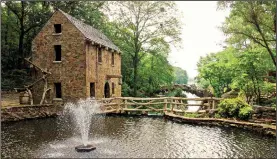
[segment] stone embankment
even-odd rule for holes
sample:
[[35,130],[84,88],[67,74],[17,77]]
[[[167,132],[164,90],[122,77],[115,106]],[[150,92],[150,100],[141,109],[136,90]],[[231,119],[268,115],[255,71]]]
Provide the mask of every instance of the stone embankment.
[[49,104],[45,104],[43,105],[23,105],[17,106],[5,107],[1,108],[1,122],[15,121],[27,119],[41,118],[48,117],[53,117],[58,115],[58,114],[61,110],[61,106],[57,105]]

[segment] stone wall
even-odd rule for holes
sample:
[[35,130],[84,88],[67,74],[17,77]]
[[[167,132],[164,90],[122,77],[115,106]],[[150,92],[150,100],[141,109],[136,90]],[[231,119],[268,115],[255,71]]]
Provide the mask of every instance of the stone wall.
[[16,106],[1,108],[1,122],[15,121],[27,119],[41,118],[48,117],[57,116],[62,110],[62,106],[58,105],[46,104],[44,105],[32,105]]
[[[112,52],[102,47],[102,62],[98,62],[98,55],[97,48],[101,48],[100,47],[96,45],[92,45],[91,43],[87,43],[86,50],[86,64],[87,62],[86,78],[87,96],[91,95],[90,94],[90,83],[95,83],[95,90],[96,98],[104,98],[104,87],[106,82],[110,83],[109,84],[111,97],[120,97],[121,95],[121,90],[120,79],[118,78],[107,78],[107,75],[121,75],[121,56],[118,52],[114,52],[114,64],[113,66],[111,61],[112,57]],[[116,84],[115,85],[115,91],[113,95],[112,91],[112,83]]]
[[[62,92],[62,98],[64,102],[70,99],[74,99],[85,98],[86,91],[85,84],[86,86],[85,71],[86,64],[85,57],[85,39],[83,34],[65,17],[60,11],[55,12],[36,37],[33,41],[32,46],[32,61],[43,69],[47,69],[51,74],[48,78],[48,86],[51,88],[50,93],[50,99],[55,99],[55,92],[54,83],[61,82]],[[34,88],[34,97],[37,104],[37,99],[41,99],[43,88],[43,84],[37,84]],[[61,61],[59,62],[55,61],[55,54],[54,45],[61,45]],[[54,24],[62,24],[62,32],[59,34],[54,33]]]
[[255,122],[263,123],[274,124],[275,126],[276,120],[276,111],[274,107],[257,106],[254,106],[253,108],[252,117],[250,121]]
[[[51,88],[50,92],[46,98],[51,103],[63,103],[80,99],[81,98],[85,98],[90,96],[90,83],[95,83],[95,92],[97,98],[103,98],[104,94],[104,86],[107,81],[109,83],[111,96],[121,96],[121,85],[119,85],[120,78],[113,78],[107,79],[107,75],[121,75],[121,57],[119,53],[114,52],[115,58],[115,65],[111,66],[111,59],[112,55],[111,50],[107,50],[105,46],[101,46],[103,50],[102,57],[102,63],[97,63],[97,56],[96,47],[100,47],[93,44],[87,40],[84,36],[67,18],[64,14],[59,11],[55,12],[32,42],[32,62],[51,73],[48,78],[48,87]],[[34,103],[36,104],[40,102],[43,92],[44,82],[41,81],[35,85],[32,90],[34,98]],[[62,99],[55,99],[55,90],[54,83],[61,83]],[[55,61],[55,54],[54,45],[61,45],[61,61]],[[54,24],[61,24],[62,28],[62,32],[58,34],[54,33]],[[115,93],[112,95],[112,83],[115,83]],[[36,79],[41,78],[41,73],[37,71]]]

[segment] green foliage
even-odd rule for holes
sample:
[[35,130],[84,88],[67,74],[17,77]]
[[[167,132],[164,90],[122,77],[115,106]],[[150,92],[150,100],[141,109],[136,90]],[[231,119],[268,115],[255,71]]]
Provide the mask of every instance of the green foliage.
[[212,53],[208,55],[205,57],[201,57],[197,65],[199,74],[197,78],[197,82],[201,85],[206,87],[207,89],[210,85],[212,87],[214,92],[215,96],[219,97],[225,92],[230,90],[230,85],[232,81],[232,78],[234,74],[234,71],[231,64],[236,60],[233,56],[233,54],[234,48],[230,48],[218,53]]
[[250,118],[251,117],[252,107],[246,103],[243,99],[239,98],[235,98],[231,99],[226,99],[222,100],[218,106],[218,112],[220,116],[227,118],[237,118],[242,120],[246,120]]
[[132,96],[139,96],[145,92],[147,96],[152,96],[155,89],[160,85],[167,83],[171,83],[173,80],[172,76],[173,74],[171,67],[166,59],[170,50],[169,43],[175,44],[179,44],[181,39],[180,36],[181,29],[180,24],[180,19],[177,14],[179,13],[177,8],[175,2],[134,1],[126,1],[124,2],[109,2],[107,6],[110,10],[107,14],[114,19],[111,23],[109,29],[105,29],[111,39],[112,38],[116,45],[123,51],[122,58],[123,81],[125,81],[133,90]]
[[179,89],[174,89],[173,91],[169,91],[166,95],[168,97],[182,97],[186,98],[186,94],[184,94],[182,89],[178,88]]
[[267,96],[269,96],[273,94],[276,90],[276,83],[274,83],[264,82],[261,88],[261,90],[263,93],[264,94]]
[[221,115],[217,113],[214,115],[214,118],[221,118]]
[[129,97],[131,93],[131,88],[128,86],[130,85],[128,85],[124,82],[123,81],[122,88],[122,96],[125,97]]
[[177,84],[187,84],[188,80],[188,76],[186,70],[184,70],[178,67],[174,67],[175,80],[174,83]]
[[276,44],[276,35],[275,37],[276,31],[276,1],[235,1],[233,2],[223,2],[219,3],[219,7],[225,8],[227,3],[231,10],[230,15],[226,18],[225,22],[222,27],[222,30],[224,33],[229,35],[227,41],[231,44],[235,45],[238,48],[242,49],[250,43],[254,43],[261,47],[265,49],[267,55],[271,60],[270,64],[276,64],[275,58],[276,56],[275,48]]
[[197,113],[186,113],[185,112],[184,117],[193,118],[198,118],[199,116],[199,114]]
[[264,48],[262,48],[255,44],[251,44],[248,48],[240,49],[236,49],[232,47],[228,47],[223,52],[213,53],[201,58],[198,64],[198,68],[199,74],[197,78],[198,84],[207,89],[211,87],[215,95],[219,97],[224,93],[233,89],[239,90],[246,98],[247,103],[254,101],[258,104],[262,103],[260,100],[262,95],[267,95],[275,93],[274,85],[264,81],[267,76],[267,72],[268,72],[274,68],[274,65],[270,62],[270,58],[268,57]]
[[2,73],[1,89],[2,88],[4,90],[12,90],[14,88],[21,88],[28,84],[32,80],[29,74],[28,75],[28,70],[24,69],[16,69],[9,71],[6,73]]
[[251,113],[253,110],[251,106],[247,106],[240,108],[238,116],[239,119],[246,120],[250,118],[251,117]]
[[[246,2],[238,1],[225,1],[223,2],[218,2],[219,9],[225,8],[229,6],[231,10],[230,15],[226,18],[224,23],[221,28],[223,32],[227,35],[227,46],[223,51],[216,53],[212,53],[200,59],[198,65],[199,74],[197,78],[197,83],[204,88],[213,90],[214,95],[220,97],[224,92],[232,90],[239,90],[241,96],[245,97],[247,103],[254,102],[257,104],[262,104],[262,96],[269,96],[277,92],[272,85],[264,81],[269,78],[266,74],[272,70],[276,70],[275,66],[276,48],[276,39],[275,35],[276,31],[276,6],[276,2],[264,2],[250,1]],[[269,77],[273,79],[277,77]]]

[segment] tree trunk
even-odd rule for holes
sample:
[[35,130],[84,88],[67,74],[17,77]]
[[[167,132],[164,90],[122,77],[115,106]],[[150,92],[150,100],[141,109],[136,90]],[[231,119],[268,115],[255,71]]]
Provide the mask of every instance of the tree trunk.
[[136,50],[135,54],[133,62],[134,62],[134,84],[133,82],[134,89],[133,96],[136,97],[137,95],[137,84],[138,78],[137,80],[138,74],[138,53]]
[[22,68],[21,67],[21,64],[22,60],[24,57],[23,52],[24,54],[23,48],[24,50],[23,46],[24,38],[24,8],[25,10],[24,3],[26,2],[21,1],[21,16],[19,20],[20,24],[20,31],[19,42],[18,51],[19,55],[18,62],[18,69]]

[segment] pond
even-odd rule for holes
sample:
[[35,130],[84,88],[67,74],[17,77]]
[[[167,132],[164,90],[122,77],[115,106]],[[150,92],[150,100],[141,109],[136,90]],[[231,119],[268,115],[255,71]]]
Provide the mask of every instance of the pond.
[[249,158],[253,157],[274,158],[276,154],[275,142],[275,138],[262,136],[253,132],[237,129],[181,124],[159,118],[106,116],[104,117],[94,117],[91,127],[90,134],[90,142],[96,146],[96,150],[84,153],[79,153],[75,151],[74,147],[81,144],[81,140],[79,134],[74,129],[69,122],[55,118],[22,121],[13,123],[2,123],[2,145],[1,158],[19,158],[44,157],[67,158],[116,158],[128,158],[132,157],[147,158],[172,158],[176,157],[183,158],[196,158],[203,157],[207,158],[216,157],[236,157]]

